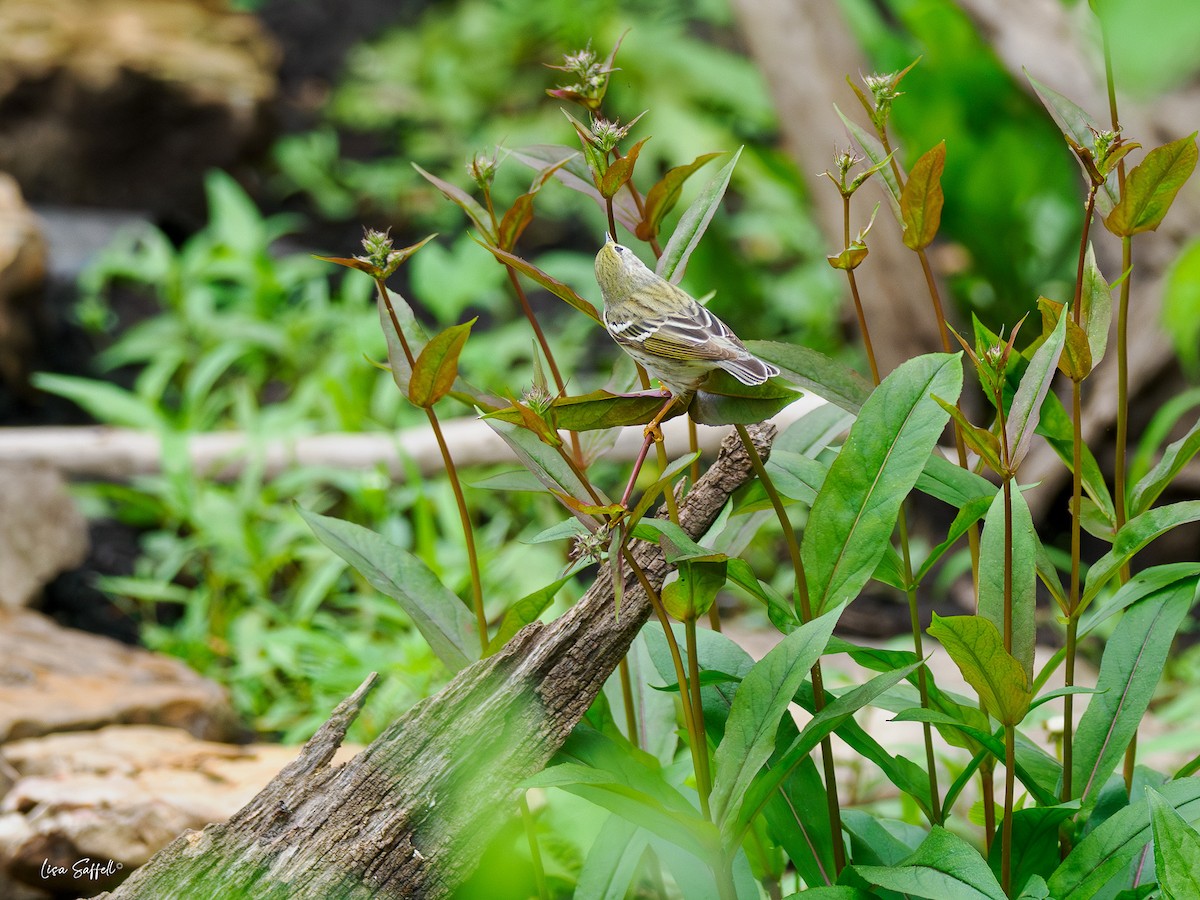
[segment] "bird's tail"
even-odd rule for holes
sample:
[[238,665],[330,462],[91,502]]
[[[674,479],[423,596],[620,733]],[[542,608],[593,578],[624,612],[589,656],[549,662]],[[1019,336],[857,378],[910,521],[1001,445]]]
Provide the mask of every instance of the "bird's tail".
[[748,353],[736,358],[719,361],[718,366],[730,374],[743,384],[752,385],[764,384],[769,378],[779,375],[781,371],[775,366],[765,362]]

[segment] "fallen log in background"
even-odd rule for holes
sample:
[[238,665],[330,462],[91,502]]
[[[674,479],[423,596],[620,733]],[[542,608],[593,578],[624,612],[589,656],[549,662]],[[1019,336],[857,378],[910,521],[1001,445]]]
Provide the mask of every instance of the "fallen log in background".
[[[490,839],[516,810],[520,783],[545,767],[575,727],[651,613],[651,604],[628,567],[619,618],[615,615],[612,576],[606,564],[582,600],[551,624],[534,623],[517,634],[500,652],[461,671],[440,693],[417,704],[353,760],[333,769],[328,764],[372,687],[372,678],[342,704],[305,747],[301,755],[229,821],[178,837],[106,898],[110,900],[189,900],[198,896],[351,900],[391,897],[444,898],[471,874]],[[735,434],[724,441],[720,456],[680,503],[680,525],[696,539],[708,529],[733,491],[751,478],[751,464]],[[633,551],[653,587],[660,588],[670,568],[657,547],[640,542]],[[775,428],[765,424],[750,429],[759,452],[766,456]]]

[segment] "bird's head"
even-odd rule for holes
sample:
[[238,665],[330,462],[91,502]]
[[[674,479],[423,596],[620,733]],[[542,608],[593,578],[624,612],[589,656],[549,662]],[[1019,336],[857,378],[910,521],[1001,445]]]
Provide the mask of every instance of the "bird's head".
[[606,241],[597,254],[595,261],[596,279],[606,299],[622,296],[628,293],[649,279],[653,279],[653,274],[641,261],[631,249],[615,242],[611,235],[606,233]]

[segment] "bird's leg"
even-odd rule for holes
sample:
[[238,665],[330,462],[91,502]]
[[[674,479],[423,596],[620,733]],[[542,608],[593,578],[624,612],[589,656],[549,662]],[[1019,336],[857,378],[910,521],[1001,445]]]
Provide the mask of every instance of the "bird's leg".
[[646,426],[644,432],[645,437],[649,441],[661,441],[663,438],[660,426],[661,423],[676,401],[676,397],[668,392],[666,402],[660,410]]
[[660,424],[675,402],[675,396],[666,391],[667,399],[665,404],[645,428],[643,444],[636,459],[632,473],[621,500],[621,506],[629,509],[629,502],[634,486],[651,444],[662,439]]

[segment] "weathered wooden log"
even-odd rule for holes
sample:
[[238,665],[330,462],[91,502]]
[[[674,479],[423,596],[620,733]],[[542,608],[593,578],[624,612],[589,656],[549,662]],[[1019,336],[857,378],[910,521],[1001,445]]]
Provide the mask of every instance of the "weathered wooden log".
[[[472,872],[486,844],[516,809],[520,783],[546,766],[582,717],[652,611],[649,601],[627,565],[621,570],[627,582],[618,617],[614,614],[612,574],[606,565],[579,603],[552,623],[528,625],[498,653],[461,671],[440,693],[417,704],[355,758],[338,768],[328,764],[373,684],[370,680],[343,703],[291,764],[230,821],[179,837],[106,897],[112,900],[189,900],[200,896],[274,898],[445,898]],[[722,445],[721,455],[680,503],[680,525],[697,538],[710,526],[732,492],[751,478],[751,464],[735,434]],[[633,551],[653,587],[661,587],[669,567],[657,547],[641,543]],[[759,452],[766,455],[775,428],[766,424],[750,430]]]

